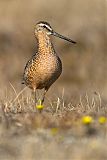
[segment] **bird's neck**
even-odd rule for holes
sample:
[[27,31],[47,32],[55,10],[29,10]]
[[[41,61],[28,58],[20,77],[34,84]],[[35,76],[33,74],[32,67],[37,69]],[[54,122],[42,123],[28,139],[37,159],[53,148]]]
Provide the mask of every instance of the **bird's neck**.
[[53,45],[52,45],[50,37],[44,32],[43,33],[42,31],[38,33],[36,37],[37,37],[38,47],[38,52],[42,54],[49,54],[54,53]]

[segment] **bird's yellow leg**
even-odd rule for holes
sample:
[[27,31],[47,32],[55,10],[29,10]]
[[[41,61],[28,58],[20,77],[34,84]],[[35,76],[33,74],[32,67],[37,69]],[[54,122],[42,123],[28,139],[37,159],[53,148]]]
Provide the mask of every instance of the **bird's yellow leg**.
[[35,94],[35,99],[36,103],[35,101],[36,107],[40,113],[42,111],[44,107],[43,103],[45,98],[46,92],[47,94],[47,89],[44,90],[42,101],[41,99],[37,100],[36,97],[36,91]]
[[34,89],[34,96],[35,106],[37,102],[36,92],[36,89]]
[[37,108],[40,113],[41,113],[42,109],[43,111],[44,105],[43,106],[42,102],[39,98],[38,103],[36,106],[36,110]]
[[41,103],[43,104],[45,98],[46,92],[47,94],[48,89],[45,89],[44,92],[43,97]]

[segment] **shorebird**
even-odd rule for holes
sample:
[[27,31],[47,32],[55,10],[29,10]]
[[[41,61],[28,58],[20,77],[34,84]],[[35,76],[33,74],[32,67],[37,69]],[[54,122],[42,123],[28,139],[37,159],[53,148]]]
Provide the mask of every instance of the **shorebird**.
[[44,89],[44,93],[41,102],[41,104],[43,104],[46,92],[47,92],[50,87],[58,78],[61,74],[62,70],[62,63],[60,59],[54,49],[53,45],[51,41],[51,35],[55,36],[68,41],[72,43],[76,43],[76,42],[66,37],[61,35],[53,30],[49,23],[42,21],[41,21],[35,25],[34,30],[35,36],[37,40],[37,51],[31,58],[27,63],[24,70],[23,79],[23,83],[31,89],[32,89],[35,95],[35,103],[37,103],[36,94],[36,89]]

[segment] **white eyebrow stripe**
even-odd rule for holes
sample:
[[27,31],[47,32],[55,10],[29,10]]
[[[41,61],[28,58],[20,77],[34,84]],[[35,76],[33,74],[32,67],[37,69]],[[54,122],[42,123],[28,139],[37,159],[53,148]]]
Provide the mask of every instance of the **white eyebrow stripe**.
[[43,27],[43,26],[47,26],[45,27],[52,31],[52,28],[51,28],[47,25],[43,23],[38,24]]

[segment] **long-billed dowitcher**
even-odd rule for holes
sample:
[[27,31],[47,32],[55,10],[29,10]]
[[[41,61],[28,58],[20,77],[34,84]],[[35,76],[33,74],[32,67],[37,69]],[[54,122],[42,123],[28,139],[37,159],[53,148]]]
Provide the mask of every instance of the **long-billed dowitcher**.
[[77,43],[72,40],[61,35],[53,30],[49,23],[41,21],[35,25],[35,31],[34,29],[35,36],[37,40],[37,51],[27,63],[24,70],[23,81],[25,84],[26,85],[34,91],[35,95],[35,103],[36,101],[36,89],[44,89],[44,95],[43,93],[42,104],[44,101],[45,95],[48,90],[52,84],[56,81],[61,74],[62,70],[62,64],[60,59],[55,51],[52,43],[50,37],[52,35],[68,41],[72,43]]

